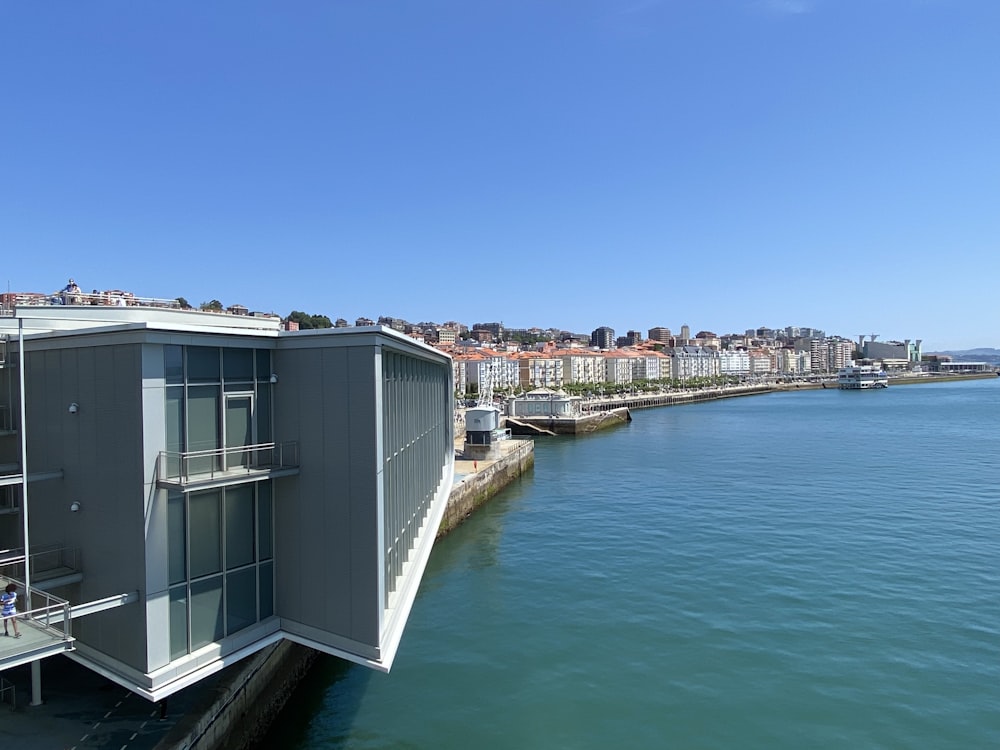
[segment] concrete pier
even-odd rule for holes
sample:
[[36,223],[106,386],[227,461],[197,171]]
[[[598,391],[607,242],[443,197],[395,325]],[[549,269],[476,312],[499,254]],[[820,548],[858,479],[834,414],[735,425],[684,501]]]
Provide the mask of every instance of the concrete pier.
[[531,440],[508,439],[496,444],[500,456],[495,459],[482,460],[467,458],[457,458],[455,464],[455,481],[446,510],[437,534],[439,538],[455,528],[480,505],[497,494],[505,486],[534,466],[534,446]]
[[567,435],[586,434],[631,421],[631,415],[628,405],[617,405],[613,408],[590,412],[577,416],[524,416],[515,418],[507,417],[505,423],[512,433],[518,435],[546,434],[551,435]]

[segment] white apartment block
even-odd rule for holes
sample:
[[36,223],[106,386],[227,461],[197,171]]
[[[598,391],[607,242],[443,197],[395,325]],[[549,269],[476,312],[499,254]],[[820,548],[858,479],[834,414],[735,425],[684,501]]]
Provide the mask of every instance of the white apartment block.
[[780,349],[775,352],[776,367],[776,371],[784,374],[801,375],[809,373],[811,369],[811,360],[810,353],[805,351],[796,351],[789,349]]
[[595,384],[605,382],[605,368],[603,356],[593,352],[576,352],[562,355],[564,382],[569,383]]
[[468,384],[465,365],[462,360],[455,358],[452,362],[454,392],[458,394],[462,394],[466,393]]
[[494,391],[517,386],[519,382],[518,363],[504,355],[491,351],[482,351],[463,356],[463,362],[467,381],[470,386],[474,385],[478,393],[483,393],[488,387]]
[[633,376],[633,370],[632,357],[615,352],[610,352],[604,355],[605,373],[605,382],[612,383],[617,385],[626,384],[632,382]]
[[720,374],[724,375],[741,376],[748,376],[751,372],[749,351],[741,349],[728,349],[719,352]]
[[633,358],[633,380],[648,380],[650,381],[659,380],[669,375],[669,362],[665,356],[657,352],[646,354],[639,354]]
[[769,352],[764,350],[759,350],[750,353],[750,368],[752,376],[758,376],[770,374],[774,371],[772,358]]
[[699,377],[712,377],[720,375],[720,355],[718,351],[695,346],[679,346],[670,350],[669,355],[671,362],[671,379],[684,380]]

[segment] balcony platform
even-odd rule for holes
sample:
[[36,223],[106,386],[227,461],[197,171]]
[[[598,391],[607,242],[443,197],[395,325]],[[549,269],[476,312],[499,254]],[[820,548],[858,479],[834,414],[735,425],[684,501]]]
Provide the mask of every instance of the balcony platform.
[[19,615],[18,626],[21,637],[15,638],[13,632],[13,623],[7,622],[9,637],[4,637],[0,632],[0,673],[4,670],[54,655],[65,653],[74,649],[74,639],[71,637],[65,638],[61,632],[57,632],[31,619],[21,619]]
[[300,471],[297,467],[257,468],[249,468],[242,467],[190,475],[182,477],[168,477],[157,479],[158,488],[181,490],[187,492],[224,486],[228,486],[252,482],[258,482],[281,477],[297,475]]
[[161,452],[157,462],[157,487],[187,492],[254,482],[299,474],[298,443],[292,441],[278,444],[268,443],[190,452]]

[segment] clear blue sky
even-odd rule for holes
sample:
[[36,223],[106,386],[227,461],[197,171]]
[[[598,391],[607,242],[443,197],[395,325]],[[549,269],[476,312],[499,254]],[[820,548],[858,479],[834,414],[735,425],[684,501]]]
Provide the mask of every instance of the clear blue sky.
[[724,333],[759,326],[807,325],[845,336],[875,332],[883,338],[924,338],[924,349],[1000,346],[1000,2],[993,0],[422,0],[418,2],[89,2],[0,4],[0,254],[4,289],[52,292],[73,276],[84,289],[123,288],[143,296],[212,300],[286,314],[294,309],[348,319],[389,315],[419,321],[503,322],[510,327],[553,326],[583,332],[608,324],[619,332],[661,325]]

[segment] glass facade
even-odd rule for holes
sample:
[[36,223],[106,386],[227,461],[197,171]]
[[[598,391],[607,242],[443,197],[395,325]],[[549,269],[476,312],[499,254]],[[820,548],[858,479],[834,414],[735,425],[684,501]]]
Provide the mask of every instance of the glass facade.
[[168,543],[171,658],[177,658],[273,615],[273,523],[270,481],[188,493],[172,492],[168,494]]
[[[245,628],[274,614],[272,485],[269,480],[186,493],[168,492],[167,503],[170,643],[171,659],[176,659]],[[209,456],[186,456],[186,471],[190,476],[229,467],[223,464],[245,464],[250,455],[239,448],[271,442],[271,352],[261,349],[165,345],[163,349],[166,381],[165,414],[168,475],[179,473],[182,454],[214,450]],[[238,449],[231,455],[220,455],[220,448]]]
[[444,458],[453,448],[451,396],[452,374],[450,364],[432,362],[383,347],[382,360],[384,475],[384,517],[386,601],[393,591],[440,484]]
[[[264,349],[164,345],[163,349],[166,380],[166,476],[177,476],[182,471],[189,476],[246,465],[253,459],[249,452],[238,450],[244,446],[269,443],[272,439],[271,351]],[[188,456],[182,468],[180,453],[215,452],[202,456]],[[217,452],[223,448],[235,449],[225,457]]]

